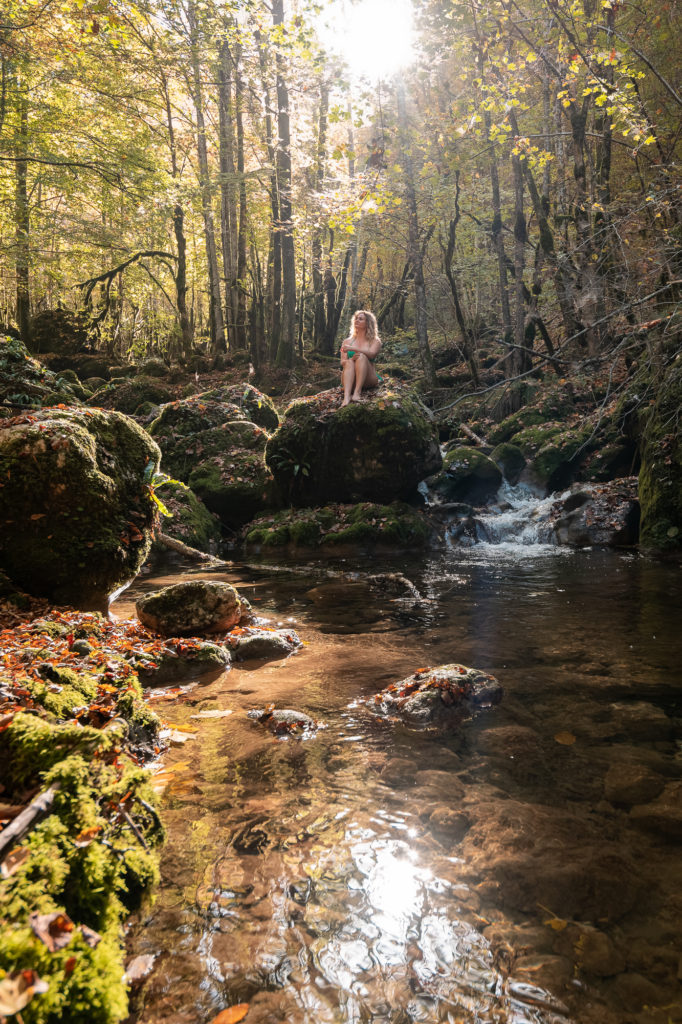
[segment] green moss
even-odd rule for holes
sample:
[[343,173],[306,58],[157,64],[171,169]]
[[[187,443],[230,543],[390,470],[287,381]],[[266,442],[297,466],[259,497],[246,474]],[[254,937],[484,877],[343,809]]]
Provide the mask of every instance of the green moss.
[[524,455],[520,448],[516,445],[506,442],[498,445],[490,454],[490,458],[501,470],[504,476],[510,483],[515,484],[518,480],[526,464],[526,460]]
[[[220,524],[191,489],[179,481],[170,480],[156,488],[156,493],[173,517],[163,519],[163,529],[170,537],[203,551],[209,551],[220,542],[221,535]],[[162,545],[155,545],[158,551]]]
[[388,544],[403,547],[423,546],[429,542],[433,533],[427,521],[406,504],[397,502],[390,505],[378,505],[368,501],[355,505],[340,505],[304,510],[290,509],[257,521],[246,531],[245,544],[267,547],[300,546],[316,547],[327,544],[333,546],[344,544]]
[[214,389],[200,394],[203,401],[208,399],[237,406],[247,420],[269,431],[275,430],[279,425],[279,416],[273,402],[270,398],[248,383],[243,383]]
[[147,433],[125,415],[92,410],[65,409],[39,411],[30,422],[0,428],[0,559],[13,579],[31,593],[51,596],[59,600],[95,601],[131,579],[138,571],[149,550],[151,529],[156,513],[145,478],[158,467],[158,449]]
[[[92,730],[53,725],[20,713],[0,736],[0,757],[33,764],[30,782],[58,786],[50,816],[36,826],[22,844],[28,855],[9,878],[0,881],[0,896],[3,908],[3,928],[0,937],[0,970],[11,972],[33,968],[48,985],[48,992],[33,999],[22,1013],[25,1024],[91,1024],[115,1024],[127,1014],[127,996],[123,974],[122,921],[158,880],[158,846],[164,836],[154,815],[147,814],[139,800],[152,801],[145,772],[133,765],[113,761],[115,737]],[[27,924],[30,913],[66,913],[75,926],[68,946],[52,954]],[[115,811],[124,795],[148,847],[144,850]],[[94,949],[86,942],[79,926],[92,928],[102,937]],[[85,832],[89,835],[85,841],[73,842]]]
[[654,403],[640,415],[644,425],[642,441],[642,462],[639,477],[639,494],[642,516],[640,530],[640,543],[645,547],[667,552],[679,552],[682,545],[682,435],[678,426],[679,411],[682,406],[682,358],[678,356],[667,371]]
[[99,391],[91,401],[101,408],[116,410],[131,416],[139,406],[147,402],[157,406],[172,401],[174,396],[171,390],[154,378],[148,377],[141,377],[133,379],[119,379],[112,381],[105,391]]

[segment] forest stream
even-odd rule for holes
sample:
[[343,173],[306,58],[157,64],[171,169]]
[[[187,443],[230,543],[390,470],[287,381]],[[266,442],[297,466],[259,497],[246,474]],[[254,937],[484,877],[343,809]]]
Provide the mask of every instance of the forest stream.
[[[131,1023],[204,1024],[226,1007],[249,1003],[247,1023],[454,1022],[617,1024],[682,1020],[679,932],[682,865],[655,816],[629,811],[648,779],[651,794],[680,779],[682,755],[674,739],[679,717],[679,612],[681,591],[679,569],[629,553],[484,544],[412,560],[407,556],[247,564],[210,576],[231,582],[271,624],[297,630],[305,646],[283,662],[238,663],[214,681],[148,692],[155,710],[174,727],[195,737],[163,754],[157,777],[168,836],[157,897],[128,926],[128,948],[134,976]],[[424,667],[453,662],[483,668],[503,683],[504,700],[446,735],[417,731],[375,716],[357,700]],[[309,713],[321,727],[306,739],[274,737],[245,713],[270,702]],[[410,579],[424,599],[417,603],[371,592],[362,574],[399,571]],[[176,569],[164,575],[142,576],[111,607],[115,617],[131,617],[139,594],[198,573]],[[635,796],[614,790],[614,775],[631,780]]]

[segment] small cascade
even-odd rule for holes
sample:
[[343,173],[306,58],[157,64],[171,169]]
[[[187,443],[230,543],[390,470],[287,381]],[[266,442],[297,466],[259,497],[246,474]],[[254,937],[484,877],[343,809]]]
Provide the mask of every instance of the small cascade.
[[454,547],[491,546],[509,548],[523,547],[530,554],[530,549],[543,550],[556,545],[555,534],[549,518],[552,505],[559,497],[558,493],[542,497],[527,483],[512,485],[505,480],[498,491],[495,501],[484,509],[472,510],[470,515],[458,514],[449,524],[446,533],[447,542]]

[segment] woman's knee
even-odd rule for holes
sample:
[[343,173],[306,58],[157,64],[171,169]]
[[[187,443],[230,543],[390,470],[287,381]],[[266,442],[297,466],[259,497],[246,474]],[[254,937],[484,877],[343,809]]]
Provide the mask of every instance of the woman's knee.
[[356,357],[356,361],[359,366],[368,367],[371,365],[369,360],[367,356],[362,353],[358,353]]

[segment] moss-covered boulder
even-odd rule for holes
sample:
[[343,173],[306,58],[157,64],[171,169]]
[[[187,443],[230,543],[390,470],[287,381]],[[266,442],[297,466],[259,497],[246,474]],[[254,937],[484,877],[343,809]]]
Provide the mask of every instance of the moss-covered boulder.
[[229,650],[223,645],[205,641],[176,641],[167,642],[160,651],[154,653],[153,659],[144,656],[136,657],[134,663],[135,669],[143,686],[161,686],[180,681],[187,682],[196,678],[207,677],[213,678],[229,669],[231,660]]
[[678,355],[664,380],[654,404],[642,417],[644,425],[641,447],[642,461],[639,477],[639,494],[641,509],[640,543],[644,548],[679,553],[682,548],[682,434],[678,422],[682,400],[682,356]]
[[172,475],[186,482],[192,469],[197,465],[196,442],[200,444],[200,436],[206,431],[226,423],[245,419],[238,406],[203,398],[203,396],[194,396],[189,398],[166,403],[161,409],[159,414],[150,425],[149,430],[161,449],[163,468]]
[[504,442],[496,446],[490,454],[490,458],[500,469],[504,477],[510,484],[515,485],[519,480],[526,465],[526,459],[522,451],[518,446],[508,442]]
[[282,424],[267,444],[266,460],[286,500],[297,506],[322,505],[331,501],[389,501],[411,496],[420,481],[440,468],[441,459],[435,431],[420,403],[407,391],[401,392],[381,387],[365,400],[340,408],[340,393],[337,389],[294,402],[286,409]]
[[201,394],[201,399],[215,401],[239,408],[244,418],[256,424],[269,432],[276,430],[280,423],[280,419],[274,404],[269,397],[261,392],[252,385],[247,383],[242,383],[213,389]]
[[442,471],[434,478],[429,481],[430,487],[441,499],[448,501],[481,504],[494,497],[502,481],[502,473],[494,461],[482,452],[470,447],[462,446],[451,449],[444,455]]
[[264,510],[278,504],[278,495],[273,476],[265,463],[264,454],[268,434],[254,424],[246,421],[234,421],[201,433],[187,444],[187,450],[193,457],[194,467],[189,474],[188,483],[210,511],[218,515],[222,522],[232,528],[240,526]]
[[136,369],[137,375],[144,377],[159,378],[163,378],[168,377],[171,372],[169,366],[165,363],[163,359],[152,357],[143,361]]
[[205,633],[225,632],[238,624],[246,612],[246,607],[233,587],[226,583],[208,580],[191,580],[147,594],[136,602],[136,611],[141,623],[153,632],[168,636],[199,636]]
[[0,410],[0,415],[9,418],[17,413],[16,407],[34,408],[59,404],[79,404],[80,400],[68,380],[61,378],[30,356],[24,344],[19,340],[8,336],[0,335],[0,402],[5,403],[7,407]]
[[91,316],[85,311],[74,311],[63,308],[42,310],[32,318],[30,328],[30,345],[32,353],[51,353],[70,354],[81,352],[91,346],[96,339],[96,331]]
[[287,547],[298,548],[327,546],[331,548],[346,545],[363,546],[384,545],[393,548],[422,548],[434,540],[435,532],[429,520],[421,513],[401,502],[384,505],[364,502],[354,505],[334,505],[311,509],[289,509],[255,519],[245,528],[244,537],[246,547],[267,548]]
[[[221,537],[220,521],[212,514],[190,488],[177,480],[169,480],[156,487],[156,494],[171,516],[163,517],[162,530],[170,537],[199,550],[210,553],[219,545]],[[157,553],[168,550],[155,540],[153,550]]]
[[91,400],[91,404],[102,408],[115,410],[130,415],[135,414],[139,407],[146,403],[159,406],[171,401],[174,397],[172,391],[156,378],[142,377],[131,379],[113,379],[105,390],[100,390]]
[[156,509],[147,483],[158,467],[159,449],[146,432],[122,414],[74,408],[46,410],[0,423],[0,565],[16,583],[32,593],[75,604],[101,603],[110,592],[133,579],[148,554]]

